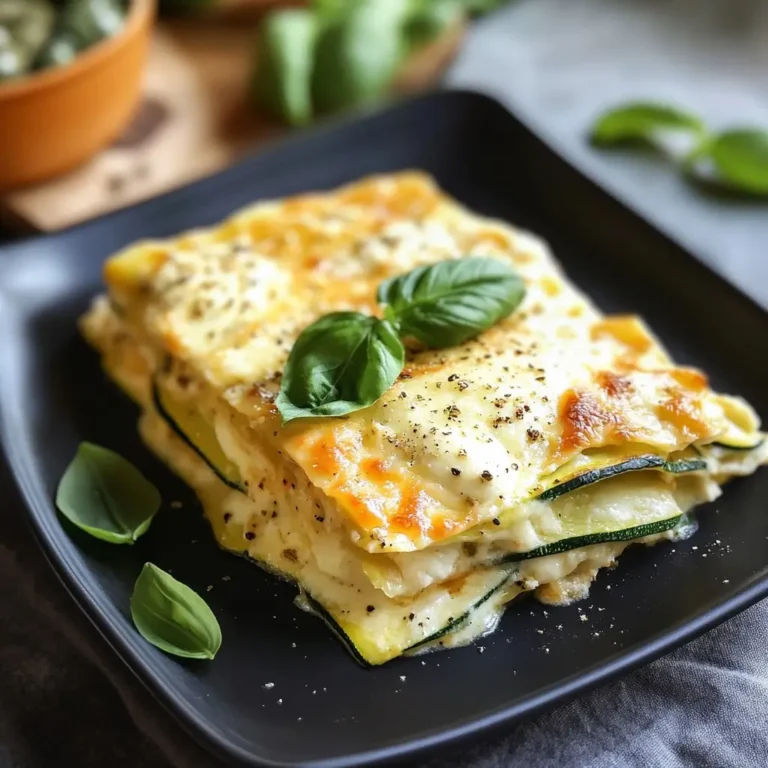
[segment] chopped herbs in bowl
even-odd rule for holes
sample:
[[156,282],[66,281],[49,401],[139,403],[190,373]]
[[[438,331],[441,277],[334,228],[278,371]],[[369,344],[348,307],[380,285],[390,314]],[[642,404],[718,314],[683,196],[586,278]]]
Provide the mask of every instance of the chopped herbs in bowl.
[[117,33],[124,25],[128,5],[127,0],[0,0],[0,82],[25,76],[46,68],[69,63],[80,53],[97,43]]

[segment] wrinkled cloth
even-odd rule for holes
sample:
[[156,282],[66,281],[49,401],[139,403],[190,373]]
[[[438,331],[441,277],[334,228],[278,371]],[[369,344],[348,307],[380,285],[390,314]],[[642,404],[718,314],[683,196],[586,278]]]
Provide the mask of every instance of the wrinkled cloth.
[[[708,198],[684,183],[664,161],[598,153],[583,140],[593,117],[609,104],[637,97],[664,97],[693,108],[718,127],[734,121],[768,125],[768,3],[748,0],[520,0],[477,24],[449,79],[452,84],[484,89],[502,99],[573,162],[768,307],[768,212],[757,204]],[[0,767],[41,768],[66,765],[81,768],[211,768],[219,764],[200,750],[145,691],[76,608],[44,560],[23,520],[21,506],[5,469],[0,470],[0,495],[5,501],[0,523]],[[429,761],[430,768],[525,766],[529,768],[645,768],[649,766],[768,766],[768,603],[764,601],[666,657],[555,710],[492,737]]]

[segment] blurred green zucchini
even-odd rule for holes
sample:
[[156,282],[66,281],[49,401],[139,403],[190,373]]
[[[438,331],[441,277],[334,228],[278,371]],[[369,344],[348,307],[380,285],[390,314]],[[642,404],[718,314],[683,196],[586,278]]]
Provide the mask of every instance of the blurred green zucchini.
[[324,29],[318,40],[312,82],[312,97],[316,109],[321,112],[328,112],[370,103],[383,96],[407,50],[403,32],[411,7],[410,0],[357,0],[346,14],[335,20]]
[[254,79],[254,95],[256,102],[273,116],[292,125],[304,125],[312,119],[311,86],[314,49],[319,20],[308,10],[295,9],[275,12],[269,15],[260,28],[259,45],[259,58]]

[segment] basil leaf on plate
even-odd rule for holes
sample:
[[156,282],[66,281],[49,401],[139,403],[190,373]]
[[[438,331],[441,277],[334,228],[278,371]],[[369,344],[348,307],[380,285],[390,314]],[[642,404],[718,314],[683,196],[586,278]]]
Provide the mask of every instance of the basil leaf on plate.
[[220,647],[222,639],[219,623],[207,603],[194,591],[152,563],[146,563],[135,584],[130,604],[131,614],[135,625],[142,636],[149,642],[167,653],[181,657],[197,659],[213,659]]
[[379,302],[386,305],[385,316],[402,336],[413,336],[428,347],[440,348],[458,345],[484,331],[514,311],[524,298],[525,288],[522,279],[511,267],[496,259],[477,257],[466,257],[425,266],[386,281],[379,286],[377,297]]
[[395,382],[404,365],[405,350],[393,327],[386,321],[354,312],[337,312],[322,317],[303,331],[292,347],[282,378],[281,387],[276,403],[285,423],[300,418],[344,415],[370,406]]
[[269,14],[260,27],[258,58],[255,72],[253,90],[257,103],[274,116],[292,125],[304,125],[312,119],[311,90],[311,76],[317,28],[316,16],[306,9],[290,9]]
[[59,484],[56,497],[56,505],[63,515],[75,525],[98,539],[117,544],[131,544],[147,530],[161,503],[159,491],[132,464],[115,452],[91,443],[85,442],[80,444],[77,453],[65,472]]
[[623,105],[610,110],[598,118],[591,131],[591,139],[596,145],[606,146],[623,143],[640,141],[655,144],[671,134],[684,134],[694,137],[704,136],[705,130],[703,122],[696,116],[665,104],[645,102],[638,102]]
[[322,32],[317,44],[312,83],[312,94],[315,106],[320,111],[328,112],[369,103],[381,97],[389,86],[406,50],[403,28],[408,16],[409,0],[358,0],[347,13],[333,20]]
[[753,129],[734,129],[714,136],[699,149],[692,154],[687,163],[689,170],[696,174],[710,173],[704,180],[713,180],[737,190],[757,195],[768,195],[768,131]]

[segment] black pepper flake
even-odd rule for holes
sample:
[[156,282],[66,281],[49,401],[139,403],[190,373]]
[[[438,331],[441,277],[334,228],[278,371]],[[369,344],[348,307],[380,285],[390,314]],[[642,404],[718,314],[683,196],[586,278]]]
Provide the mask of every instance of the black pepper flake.
[[324,516],[319,515],[315,515],[315,519],[320,523],[323,523],[325,519]]
[[230,512],[224,512],[223,517],[224,522],[227,524],[232,517],[232,513]]
[[450,382],[451,382],[455,381],[459,379],[459,375],[454,373],[449,376],[447,380]]
[[493,476],[489,470],[485,470],[481,473],[480,477],[485,481],[489,481],[493,480]]
[[257,537],[255,533],[251,531],[247,531],[244,535],[247,540],[253,540]]
[[408,617],[409,621],[413,621],[415,617],[415,613],[411,612]]
[[530,441],[535,441],[541,439],[541,433],[537,430],[533,428],[529,428],[526,432],[527,436]]
[[451,467],[451,473],[455,476],[459,476],[461,473],[461,471],[457,468],[453,467],[452,469]]
[[282,551],[282,556],[286,559],[293,562],[298,562],[298,557],[297,553],[295,549],[286,549]]
[[495,526],[500,526],[500,520],[497,518],[493,518],[493,520],[492,521]]
[[369,605],[366,607],[366,611],[369,613],[373,612],[375,610],[375,606],[371,605]]

